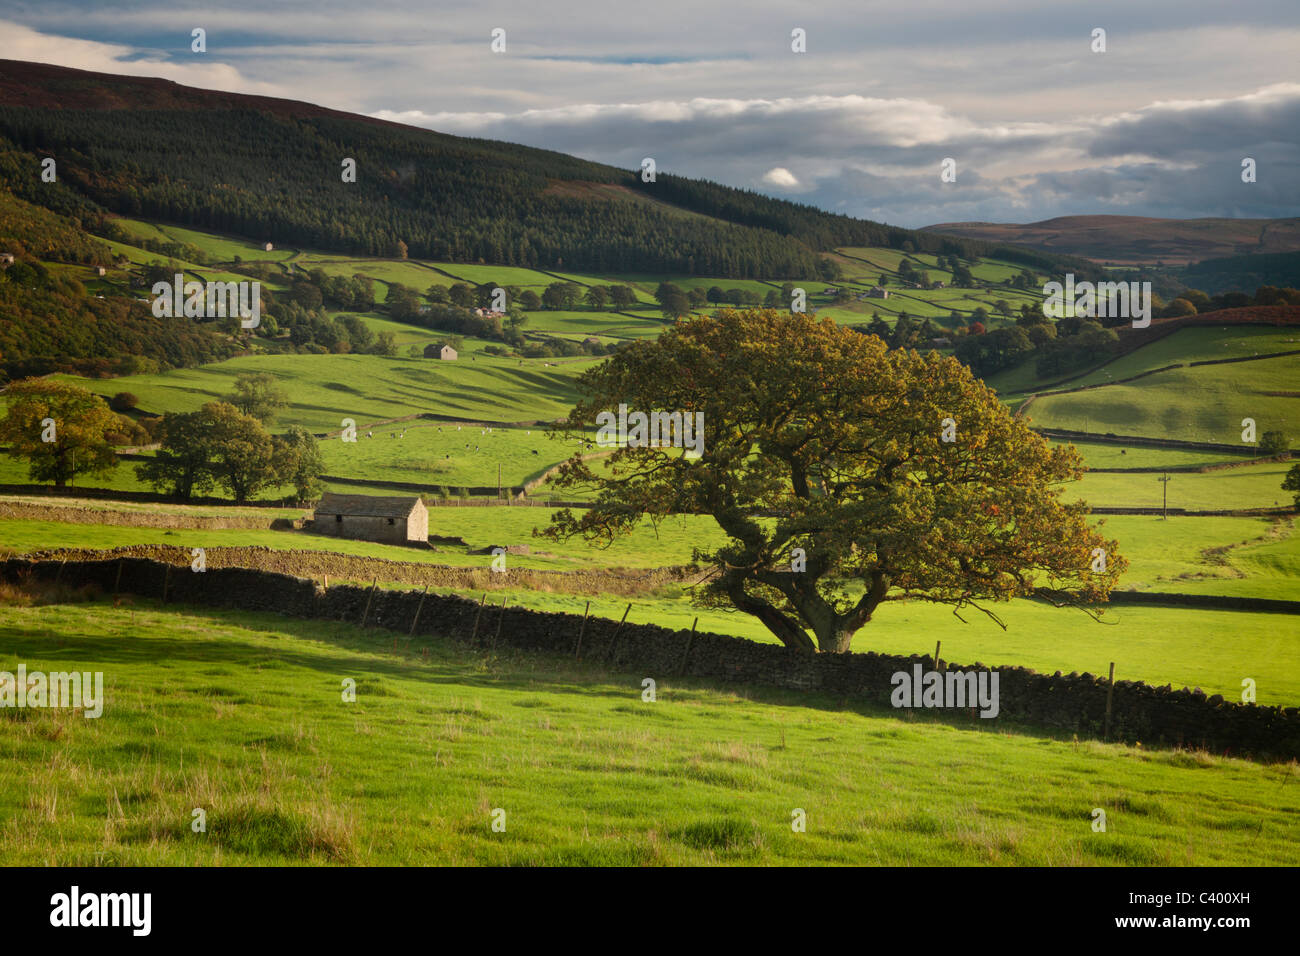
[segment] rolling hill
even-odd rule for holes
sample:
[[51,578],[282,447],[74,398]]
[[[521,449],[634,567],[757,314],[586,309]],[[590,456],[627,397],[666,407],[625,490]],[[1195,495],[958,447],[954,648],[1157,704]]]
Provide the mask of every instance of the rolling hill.
[[[10,60],[0,60],[0,179],[20,197],[89,222],[109,212],[353,255],[401,255],[438,260],[577,270],[777,278],[818,275],[823,252],[838,246],[881,246],[1005,259],[1051,272],[1071,264],[1059,256],[895,228],[707,182],[661,173],[649,184],[636,173],[549,151],[437,133],[293,101],[200,90],[157,79],[115,76]],[[58,184],[41,183],[39,161],[50,156],[58,162]],[[356,182],[343,182],[342,161],[356,160]]]
[[923,231],[971,240],[1022,245],[1049,252],[1080,257],[1106,264],[1151,264],[1182,265],[1206,259],[1300,251],[1300,219],[1235,219],[1211,218],[1184,220],[1112,215],[1063,216],[1030,224],[970,222],[943,223],[924,227]]

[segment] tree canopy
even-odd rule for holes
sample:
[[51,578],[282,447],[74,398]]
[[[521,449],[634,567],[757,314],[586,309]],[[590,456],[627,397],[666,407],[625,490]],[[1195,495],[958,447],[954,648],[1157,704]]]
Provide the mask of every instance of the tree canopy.
[[889,349],[879,339],[806,316],[778,311],[720,311],[715,317],[684,319],[654,341],[632,342],[579,380],[585,396],[558,430],[570,435],[589,435],[598,415],[624,405],[633,410],[704,414],[703,455],[696,457],[684,448],[621,444],[598,475],[578,454],[561,466],[560,486],[596,486],[595,504],[576,517],[569,509],[556,514],[545,535],[603,542],[678,512],[712,515],[728,540],[720,548],[696,548],[693,559],[707,571],[694,596],[701,604],[739,609],[753,615],[790,648],[842,652],[887,597],[920,599],[996,615],[985,605],[1045,590],[1063,604],[1089,605],[1104,600],[1126,564],[1115,545],[1087,524],[1085,505],[1061,501],[1057,483],[1081,476],[1082,462],[1073,447],[1051,447],[1008,411],[965,365],[947,356]]
[[118,466],[111,438],[123,430],[123,423],[100,396],[73,385],[38,379],[27,379],[10,384],[6,390],[8,412],[0,424],[0,440],[8,445],[11,457],[28,459],[29,477],[38,482],[49,481],[62,488],[77,474],[105,474]]

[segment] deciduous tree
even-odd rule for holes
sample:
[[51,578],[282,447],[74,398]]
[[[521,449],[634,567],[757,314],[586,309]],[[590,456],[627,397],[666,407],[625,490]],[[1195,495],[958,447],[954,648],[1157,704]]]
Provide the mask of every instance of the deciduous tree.
[[605,542],[679,512],[711,515],[726,538],[724,545],[695,548],[694,559],[709,572],[695,594],[701,604],[739,609],[755,616],[789,648],[843,653],[886,598],[912,598],[983,611],[998,620],[987,604],[1050,589],[1061,604],[1103,601],[1127,562],[1087,521],[1085,505],[1061,501],[1058,483],[1081,476],[1083,463],[1072,446],[1051,447],[1011,413],[964,365],[939,353],[888,349],[878,339],[798,313],[724,310],[713,317],[682,320],[655,340],[631,343],[580,379],[586,395],[559,429],[571,438],[590,434],[598,413],[626,405],[630,410],[701,413],[706,427],[702,458],[681,447],[620,446],[596,473],[577,454],[561,467],[560,485],[596,487],[595,505],[578,516],[565,509],[544,534]]
[[109,436],[124,430],[122,422],[101,397],[77,386],[39,379],[25,379],[10,384],[6,390],[7,414],[0,422],[0,440],[8,445],[10,457],[29,460],[29,477],[38,482],[51,482],[62,488],[78,474],[105,474],[119,465]]

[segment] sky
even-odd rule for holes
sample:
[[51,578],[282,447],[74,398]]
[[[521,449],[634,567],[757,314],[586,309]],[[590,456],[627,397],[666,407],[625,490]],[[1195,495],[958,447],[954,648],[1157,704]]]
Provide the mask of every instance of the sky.
[[[465,3],[244,0],[217,5],[155,0],[86,3],[0,0],[0,56],[115,73],[157,76],[200,87],[287,97],[451,133],[524,143],[636,170],[648,156],[663,171],[713,180],[859,217],[910,227],[958,221],[1033,222],[1064,215],[1111,214],[1183,218],[1300,216],[1300,7],[1298,0],[966,0],[828,0],[814,4],[752,0],[541,0]],[[190,49],[193,29],[206,30],[206,53]],[[1255,160],[1255,182],[1243,182],[1242,162]],[[942,181],[945,159],[955,160],[955,181]],[[495,30],[504,31],[504,51],[491,49]],[[1104,30],[1105,52],[1096,51],[1095,30]]]

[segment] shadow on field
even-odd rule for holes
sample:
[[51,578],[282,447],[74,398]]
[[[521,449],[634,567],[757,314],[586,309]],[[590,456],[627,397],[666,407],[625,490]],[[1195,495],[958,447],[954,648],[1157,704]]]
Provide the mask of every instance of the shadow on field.
[[[378,628],[363,630],[351,623],[319,619],[305,620],[257,612],[227,611],[218,614],[186,605],[132,597],[130,605],[117,608],[102,600],[77,603],[103,611],[106,624],[119,614],[118,632],[93,636],[63,633],[53,627],[17,629],[0,623],[0,645],[10,654],[51,663],[67,661],[67,669],[110,669],[112,664],[167,664],[186,662],[230,666],[233,678],[241,667],[288,666],[325,673],[333,680],[357,668],[335,654],[205,638],[209,628],[238,627],[268,635],[286,634],[293,639],[369,656],[364,668],[371,676],[399,678],[436,687],[487,688],[599,698],[630,705],[640,699],[642,678],[655,677],[660,698],[697,701],[719,694],[773,706],[799,707],[921,724],[941,724],[964,731],[1002,733],[1061,741],[1078,739],[1070,732],[1001,719],[984,727],[982,719],[968,712],[899,710],[880,704],[826,694],[755,685],[656,675],[607,668],[600,662],[512,648],[493,650],[469,645],[448,635],[411,638],[397,632]],[[131,638],[132,612],[172,613],[191,636]],[[671,720],[669,711],[654,717]]]

